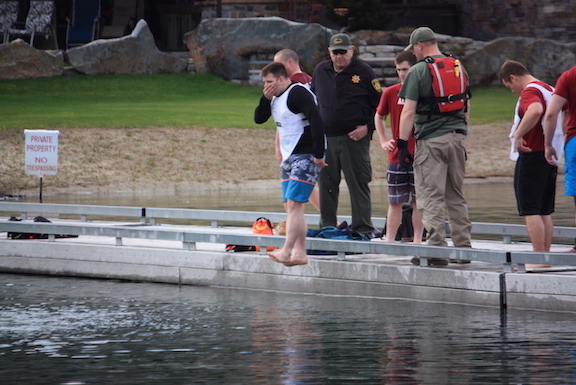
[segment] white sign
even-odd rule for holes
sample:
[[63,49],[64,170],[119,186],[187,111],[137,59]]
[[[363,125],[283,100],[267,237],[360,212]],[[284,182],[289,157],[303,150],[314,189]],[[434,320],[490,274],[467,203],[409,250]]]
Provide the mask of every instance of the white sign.
[[25,172],[29,175],[38,175],[41,177],[45,175],[56,175],[58,170],[58,139],[59,131],[49,130],[25,130]]

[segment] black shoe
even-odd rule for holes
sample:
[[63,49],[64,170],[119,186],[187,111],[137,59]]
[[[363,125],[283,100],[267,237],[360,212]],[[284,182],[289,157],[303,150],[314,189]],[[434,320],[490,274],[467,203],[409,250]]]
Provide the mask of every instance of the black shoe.
[[462,264],[468,264],[472,262],[470,260],[454,259],[449,259],[450,264],[451,263]]
[[341,230],[345,229],[349,227],[346,221],[344,221],[338,225],[337,228]]
[[[448,265],[448,259],[436,258],[428,258],[428,264],[430,265],[439,266],[443,266]],[[411,263],[415,265],[420,266],[420,257],[414,257],[411,259]]]
[[375,230],[368,234],[367,235],[368,237],[372,239],[374,238],[378,238],[382,239],[383,235],[384,236],[383,232],[380,231],[375,229]]

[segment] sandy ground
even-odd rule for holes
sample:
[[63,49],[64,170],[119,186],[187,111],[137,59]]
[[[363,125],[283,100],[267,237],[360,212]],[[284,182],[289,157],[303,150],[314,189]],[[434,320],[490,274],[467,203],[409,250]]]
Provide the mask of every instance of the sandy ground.
[[[43,177],[43,187],[52,193],[59,192],[103,192],[141,190],[175,190],[222,188],[232,188],[265,180],[277,181],[279,168],[273,152],[274,131],[265,129],[160,128],[144,129],[122,129],[64,128],[59,130],[59,175]],[[505,123],[470,126],[467,142],[468,161],[467,168],[468,181],[488,181],[500,177],[510,177],[513,173],[514,163],[508,159],[509,143],[508,137],[509,125]],[[18,130],[0,130],[0,152],[2,160],[0,167],[0,194],[24,194],[37,191],[40,178],[24,174],[24,133]],[[376,134],[371,147],[374,183],[385,180],[386,168],[386,154],[381,148]]]

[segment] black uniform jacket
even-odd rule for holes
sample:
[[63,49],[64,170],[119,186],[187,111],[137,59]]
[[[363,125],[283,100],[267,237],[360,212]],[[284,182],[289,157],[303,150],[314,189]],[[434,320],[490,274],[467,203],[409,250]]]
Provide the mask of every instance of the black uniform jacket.
[[359,125],[367,125],[371,134],[374,130],[374,115],[380,99],[381,89],[379,82],[370,66],[354,56],[349,66],[339,73],[335,71],[331,60],[324,61],[317,65],[313,73],[312,88],[317,97],[320,113],[324,121],[324,129],[326,136],[335,136],[344,135],[352,131]]

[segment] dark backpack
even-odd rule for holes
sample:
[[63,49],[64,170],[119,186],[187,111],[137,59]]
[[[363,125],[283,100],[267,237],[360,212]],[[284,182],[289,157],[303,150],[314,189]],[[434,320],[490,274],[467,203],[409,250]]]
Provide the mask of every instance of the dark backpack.
[[[395,240],[397,241],[412,242],[414,235],[414,231],[412,221],[413,205],[405,203],[402,207],[402,218],[401,223],[399,227],[395,236]],[[426,231],[424,229],[423,238],[425,238]],[[383,232],[386,233],[386,225]]]
[[[49,235],[48,234],[30,233],[26,233],[8,232],[7,236],[9,240],[10,239],[17,239],[21,240],[28,239],[48,239]],[[34,218],[34,222],[42,222],[51,223],[51,221],[42,216],[37,216]],[[65,235],[59,234],[54,236],[57,238],[75,238],[79,235]],[[10,217],[8,221],[20,221],[22,220],[15,217]]]
[[[362,241],[370,241],[370,239],[367,235],[359,233],[352,229],[348,227],[342,228],[331,226],[327,226],[320,229],[308,229],[307,233],[307,237],[311,237],[331,239],[353,240]],[[338,253],[335,251],[313,250],[307,250],[307,254],[314,255],[335,255]]]

